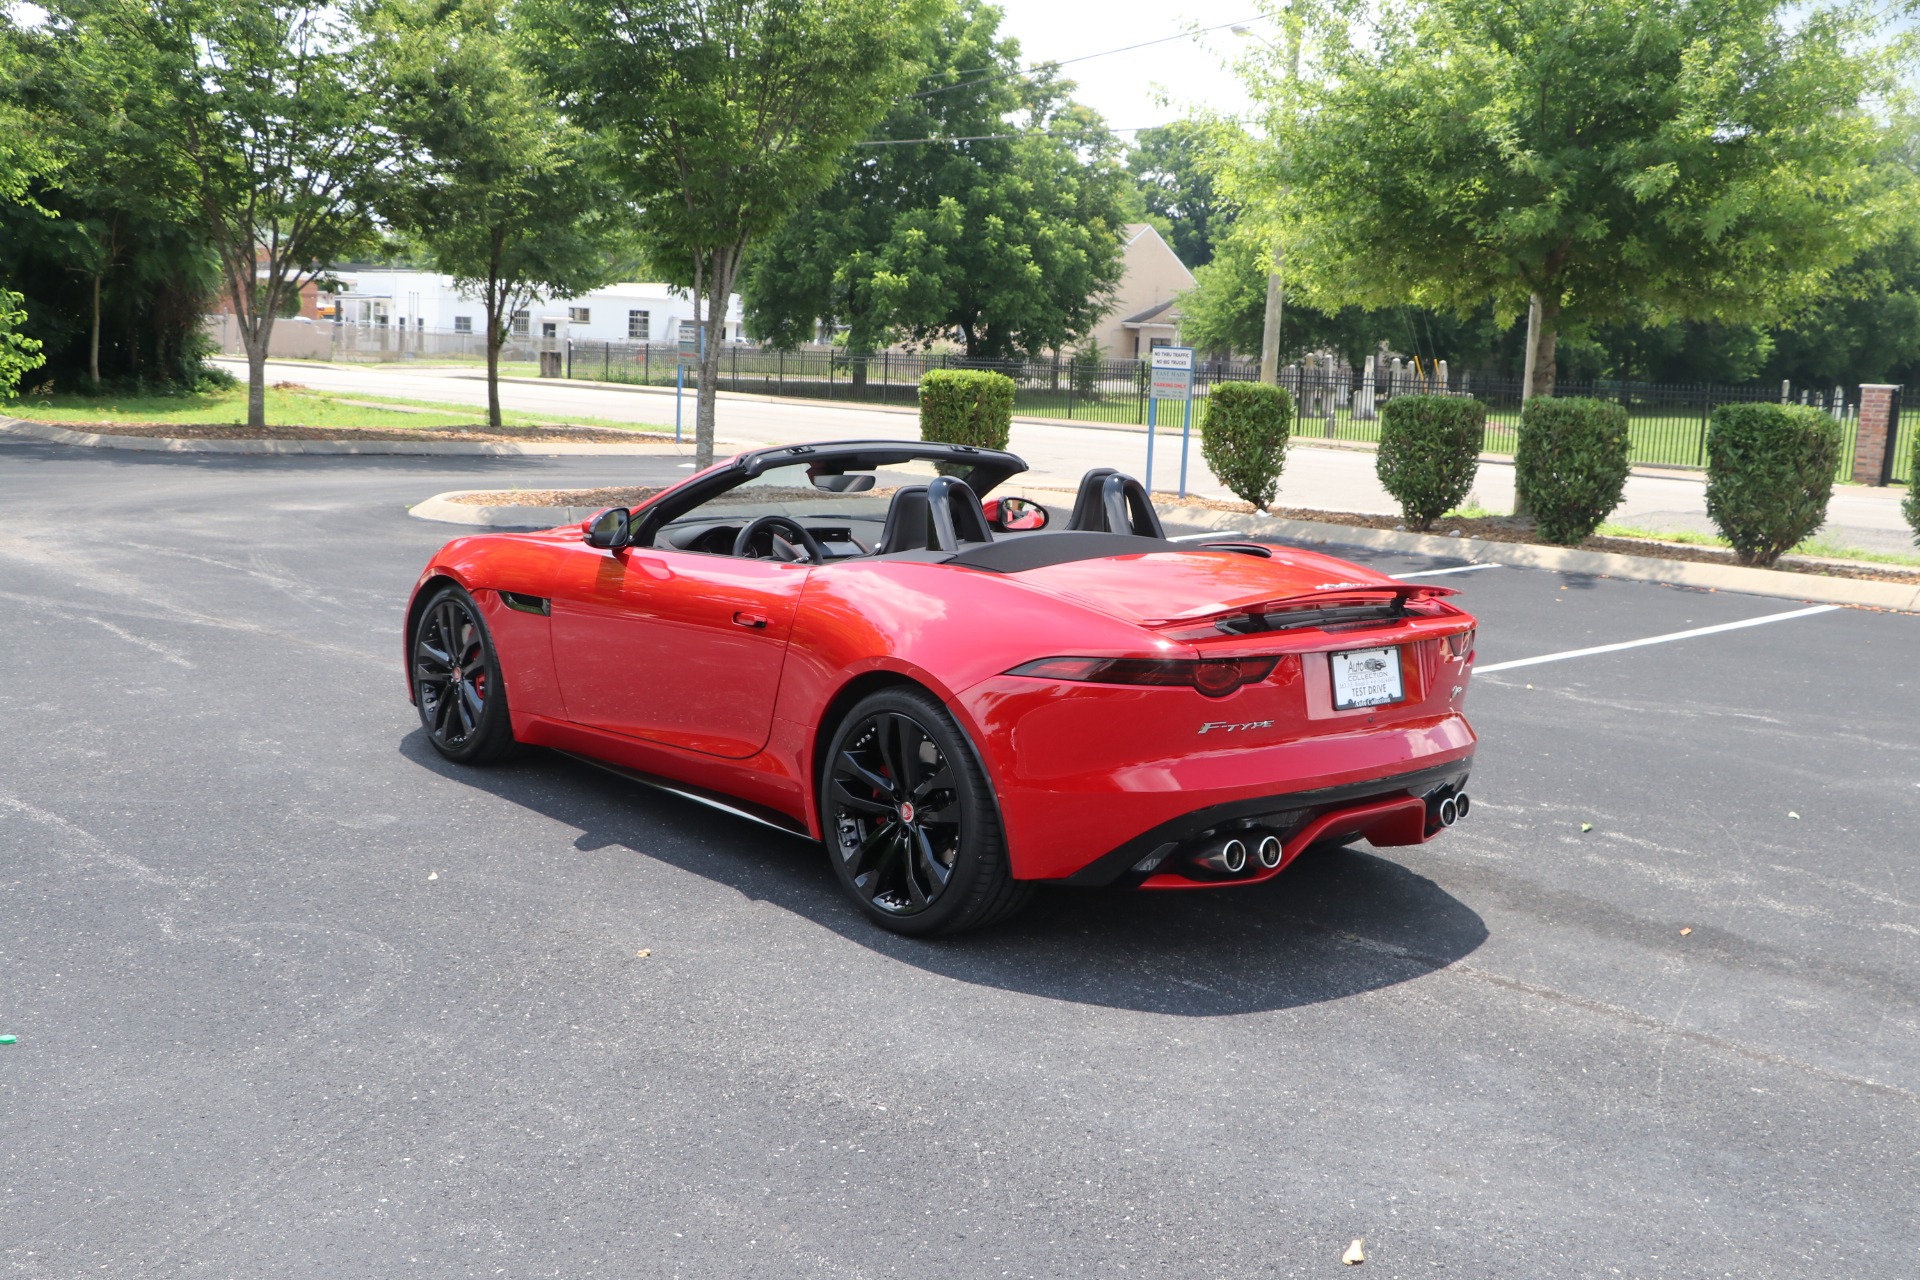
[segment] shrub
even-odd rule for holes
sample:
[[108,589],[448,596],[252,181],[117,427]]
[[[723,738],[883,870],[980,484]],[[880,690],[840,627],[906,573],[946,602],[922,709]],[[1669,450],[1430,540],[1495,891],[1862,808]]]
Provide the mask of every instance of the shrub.
[[1234,494],[1263,511],[1273,502],[1285,461],[1285,452],[1294,415],[1293,401],[1283,389],[1262,383],[1227,382],[1214,385],[1209,395],[1202,424],[1202,453],[1211,472]]
[[1076,396],[1083,400],[1097,399],[1100,392],[1099,384],[1104,370],[1104,354],[1097,343],[1091,343],[1084,348],[1076,352],[1071,359],[1070,370],[1071,387]]
[[1708,479],[1706,501],[1708,515],[1732,545],[1741,564],[1765,566],[1823,525],[1843,446],[1842,427],[1827,413],[1810,407],[1757,403],[1722,405],[1713,411],[1707,438]]
[[1015,384],[1012,378],[995,372],[964,370],[930,370],[921,377],[919,397],[921,438],[926,441],[1004,450],[1009,443]]
[[1915,534],[1915,544],[1920,547],[1920,429],[1913,433],[1912,455],[1907,484],[1908,491],[1902,505],[1903,514]]
[[1436,395],[1400,395],[1387,402],[1382,410],[1376,471],[1384,487],[1399,503],[1409,527],[1420,532],[1429,529],[1435,519],[1459,505],[1473,485],[1483,441],[1486,411],[1484,404],[1471,398]]
[[1522,508],[1534,518],[1538,534],[1547,542],[1569,546],[1583,541],[1620,502],[1629,470],[1629,418],[1622,405],[1584,398],[1535,398],[1525,403],[1515,462],[1517,496]]

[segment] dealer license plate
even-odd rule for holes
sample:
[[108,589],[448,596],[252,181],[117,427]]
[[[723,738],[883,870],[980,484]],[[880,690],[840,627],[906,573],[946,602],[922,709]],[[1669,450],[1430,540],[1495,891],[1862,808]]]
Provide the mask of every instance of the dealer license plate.
[[1335,710],[1343,710],[1395,703],[1404,699],[1399,653],[1393,647],[1331,653],[1332,684]]

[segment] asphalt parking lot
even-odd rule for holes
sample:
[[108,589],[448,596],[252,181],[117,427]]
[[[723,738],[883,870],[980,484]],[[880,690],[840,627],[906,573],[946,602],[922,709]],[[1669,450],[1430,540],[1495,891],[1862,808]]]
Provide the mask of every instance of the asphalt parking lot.
[[[399,609],[425,557],[457,530],[408,518],[405,505],[451,487],[643,483],[673,475],[673,460],[253,459],[102,452],[0,441],[0,1034],[0,1259],[18,1276],[1163,1277],[1913,1277],[1920,1251],[1920,618],[1842,609],[1482,674],[1468,700],[1481,739],[1469,821],[1425,847],[1318,855],[1266,887],[1206,894],[1050,894],[1006,928],[932,944],[876,932],[844,901],[818,848],[542,753],[492,771],[457,772],[429,751],[401,687]],[[1442,577],[1481,618],[1481,667],[1794,612],[1795,603],[1499,567]],[[1360,554],[1394,573],[1429,573],[1453,562]],[[1370,1260],[1350,1273],[1338,1257],[1361,1236]]]

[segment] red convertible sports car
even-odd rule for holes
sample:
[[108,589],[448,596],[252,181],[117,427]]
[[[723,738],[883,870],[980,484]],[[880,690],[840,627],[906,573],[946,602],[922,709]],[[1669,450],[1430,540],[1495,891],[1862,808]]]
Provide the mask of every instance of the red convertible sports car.
[[457,538],[430,560],[405,616],[408,688],[433,747],[456,763],[489,763],[520,743],[551,747],[826,844],[837,876],[872,920],[899,932],[924,935],[982,925],[1012,913],[1038,883],[1180,889],[1259,883],[1315,845],[1422,843],[1469,811],[1466,783],[1476,739],[1461,709],[1474,655],[1474,618],[1448,602],[1449,588],[1403,582],[1322,554],[1250,543],[1169,541],[1140,483],[1106,468],[1087,474],[1063,528],[1029,500],[988,495],[1026,466],[1009,452],[923,443],[846,441],[743,453],[664,490],[635,509],[608,509],[578,527]]

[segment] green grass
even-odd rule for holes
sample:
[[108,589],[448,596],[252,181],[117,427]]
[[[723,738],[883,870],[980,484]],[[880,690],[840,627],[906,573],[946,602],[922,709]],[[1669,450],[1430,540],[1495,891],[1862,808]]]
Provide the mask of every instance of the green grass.
[[[1900,566],[1920,567],[1920,555],[1868,551],[1816,536],[1803,540],[1786,554]],[[1731,544],[1724,537],[1693,531],[1677,531],[1657,530],[1603,523],[1596,531],[1599,536],[1660,541],[1717,548],[1730,548]]]
[[[6,406],[5,413],[44,421],[66,423],[168,425],[221,425],[245,423],[247,394],[244,386],[208,393],[87,396],[63,393],[48,397],[24,396]],[[372,395],[345,395],[270,387],[266,393],[266,414],[269,425],[351,429],[385,428],[413,429],[484,424],[485,409]],[[569,424],[617,429],[659,431],[659,426],[569,417]],[[553,417],[519,412],[503,412],[503,425],[526,427],[552,424]],[[409,412],[405,409],[424,409],[430,412]]]

